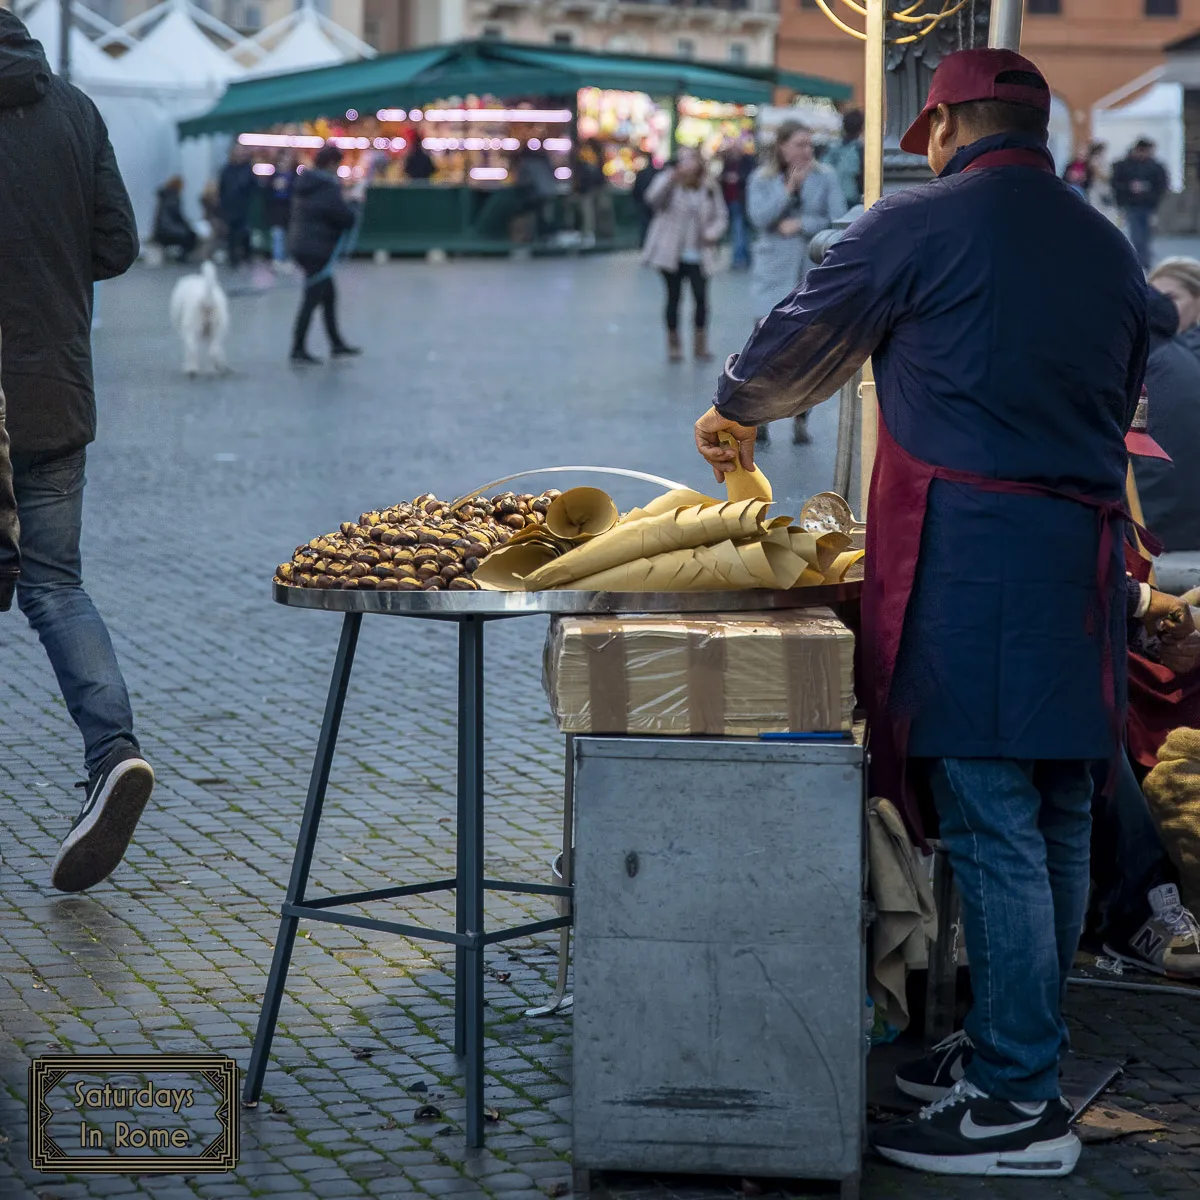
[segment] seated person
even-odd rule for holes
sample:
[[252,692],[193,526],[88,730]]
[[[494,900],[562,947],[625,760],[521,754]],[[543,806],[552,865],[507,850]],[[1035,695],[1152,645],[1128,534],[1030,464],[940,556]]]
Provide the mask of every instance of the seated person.
[[186,261],[194,251],[198,241],[198,236],[183,214],[181,196],[183,182],[180,176],[173,176],[157,191],[157,204],[151,241],[164,249],[177,248],[179,261]]
[[1190,461],[1200,443],[1200,359],[1176,336],[1182,318],[1177,303],[1152,287],[1149,291],[1150,352],[1146,376],[1146,388],[1150,404],[1149,433],[1171,458],[1134,457],[1134,472],[1147,526],[1160,539],[1166,552],[1200,550],[1200,473]]

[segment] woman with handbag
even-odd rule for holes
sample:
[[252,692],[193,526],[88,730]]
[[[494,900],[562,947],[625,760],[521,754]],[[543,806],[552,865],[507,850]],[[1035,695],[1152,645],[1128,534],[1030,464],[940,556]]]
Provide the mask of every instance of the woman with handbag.
[[684,281],[688,283],[694,300],[694,357],[703,362],[711,358],[707,344],[708,280],[716,266],[716,248],[728,226],[728,214],[717,183],[709,176],[698,148],[682,148],[675,162],[656,175],[646,192],[646,201],[653,214],[646,238],[642,261],[660,271],[666,287],[665,321],[667,332],[669,362],[679,362],[683,357],[678,325],[679,309]]

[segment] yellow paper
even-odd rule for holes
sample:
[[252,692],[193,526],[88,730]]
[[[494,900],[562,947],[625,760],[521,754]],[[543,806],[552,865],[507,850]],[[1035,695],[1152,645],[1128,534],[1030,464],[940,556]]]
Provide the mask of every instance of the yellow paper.
[[618,510],[611,497],[600,489],[592,487],[576,487],[562,493],[554,499],[547,510],[544,527],[556,537],[568,541],[575,541],[597,536],[610,530],[618,521]]
[[557,557],[558,549],[538,541],[524,541],[515,544],[511,542],[491,552],[479,565],[473,573],[473,577],[483,590],[516,591],[525,590],[525,577]]
[[748,471],[741,465],[739,443],[732,435],[726,432],[719,435],[720,441],[733,447],[737,455],[734,460],[734,469],[724,475],[728,498],[732,502],[749,499],[759,499],[769,502],[773,500],[772,488],[766,476],[757,466]]

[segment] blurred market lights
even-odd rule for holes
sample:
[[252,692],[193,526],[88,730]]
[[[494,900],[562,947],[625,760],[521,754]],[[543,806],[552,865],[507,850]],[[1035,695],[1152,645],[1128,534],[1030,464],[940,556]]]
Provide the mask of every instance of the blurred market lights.
[[502,167],[484,167],[480,166],[471,168],[470,175],[472,179],[481,180],[502,180],[508,178],[508,172],[506,168]]
[[274,174],[276,169],[273,164],[260,162],[253,164],[252,170],[255,175],[262,176],[270,176]]
[[320,149],[325,143],[325,138],[313,135],[279,134],[265,133],[243,133],[238,136],[238,144],[249,147],[266,147]]
[[555,169],[554,174],[555,178],[562,180],[566,180],[572,178],[572,168],[565,166],[561,166]]
[[543,143],[544,148],[548,151],[555,152],[568,152],[571,148],[571,141],[567,138],[547,138]]

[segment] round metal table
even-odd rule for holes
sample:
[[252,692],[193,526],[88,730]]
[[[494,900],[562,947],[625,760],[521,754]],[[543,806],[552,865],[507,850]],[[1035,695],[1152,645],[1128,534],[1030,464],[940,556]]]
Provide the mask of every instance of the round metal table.
[[[559,885],[484,879],[484,626],[490,621],[551,614],[706,614],[794,609],[832,604],[858,598],[861,582],[778,591],[746,590],[728,592],[616,593],[561,590],[526,593],[482,591],[415,592],[306,589],[274,583],[274,600],[284,606],[343,613],[343,622],[278,933],[243,1094],[245,1105],[258,1103],[300,919],[315,920],[442,942],[455,946],[455,1053],[465,1059],[467,1145],[482,1146],[484,1125],[483,990],[484,950],[488,945],[570,926],[570,913],[519,926],[486,931],[483,900],[488,890],[570,898],[569,876]],[[369,613],[458,623],[458,675],[456,875],[451,878],[331,896],[309,897],[306,890],[362,618]],[[455,932],[343,912],[344,907],[441,891],[455,891]],[[570,766],[568,762],[564,848],[570,861]]]

